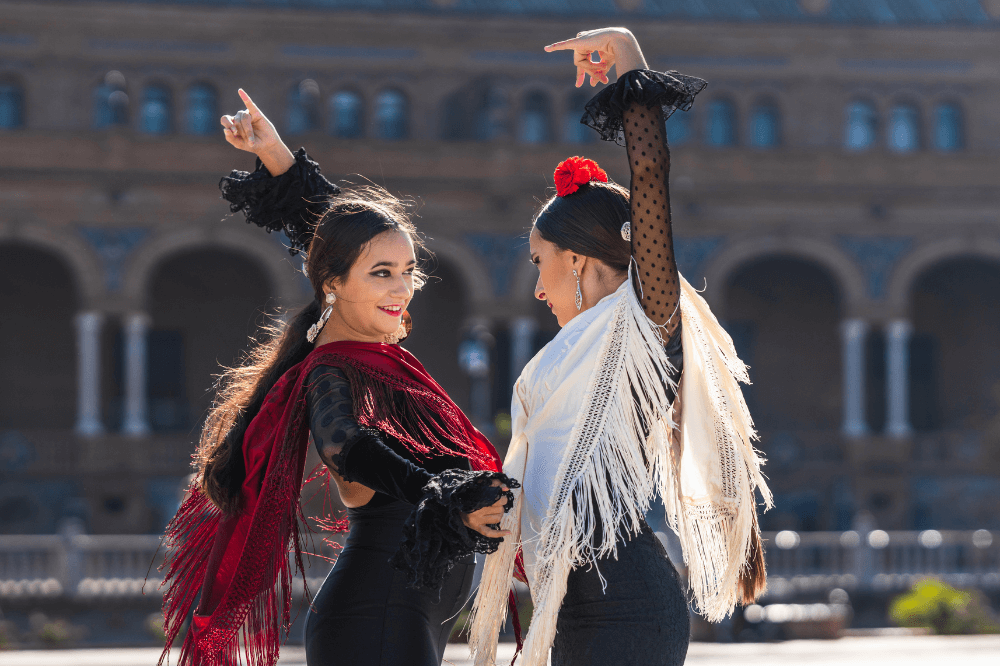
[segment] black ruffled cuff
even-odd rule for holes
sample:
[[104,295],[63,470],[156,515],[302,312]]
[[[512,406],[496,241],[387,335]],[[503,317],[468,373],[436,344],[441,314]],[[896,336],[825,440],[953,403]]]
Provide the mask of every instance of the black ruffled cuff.
[[509,488],[520,488],[520,483],[499,472],[473,471],[450,469],[435,476],[424,487],[424,496],[404,525],[404,541],[389,563],[405,573],[409,586],[439,591],[448,573],[456,563],[473,553],[493,554],[499,547],[503,538],[490,538],[466,527],[461,516],[492,504],[503,494],[509,498],[504,511],[509,511],[513,504],[513,492],[504,493],[491,483],[498,480]]
[[244,212],[247,222],[269,231],[284,231],[290,242],[289,253],[294,255],[307,248],[318,220],[324,211],[328,198],[340,194],[340,188],[321,175],[319,165],[308,157],[303,147],[294,153],[295,163],[288,171],[274,178],[258,158],[255,171],[251,173],[235,170],[228,176],[222,178],[219,185],[223,198],[229,202],[231,213]]
[[684,75],[674,71],[663,73],[650,70],[633,70],[619,77],[616,83],[605,88],[591,99],[586,105],[582,123],[598,131],[604,141],[613,141],[624,147],[623,115],[630,105],[639,104],[647,108],[658,106],[662,108],[664,121],[678,109],[685,111],[691,109],[695,96],[707,86],[707,82],[698,78]]

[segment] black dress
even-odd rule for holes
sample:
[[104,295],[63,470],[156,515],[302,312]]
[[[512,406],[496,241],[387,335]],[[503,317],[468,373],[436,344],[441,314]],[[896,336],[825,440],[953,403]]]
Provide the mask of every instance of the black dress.
[[[684,663],[691,633],[687,602],[675,569],[664,548],[644,520],[640,532],[617,544],[617,559],[608,557],[574,569],[569,575],[551,655],[551,666],[602,666],[608,664],[655,666],[679,666]],[[687,110],[706,82],[674,73],[665,74],[637,69],[622,76],[588,102],[584,122],[599,131],[605,140],[614,140],[626,146],[630,170],[630,232],[637,290],[645,313],[657,324],[665,326],[667,352],[679,378],[683,361],[679,310],[680,290],[673,248],[668,184],[669,157],[664,120],[677,108]]]
[[[349,380],[340,369],[320,365],[308,377],[310,433],[324,463],[347,481],[359,483],[377,492],[365,506],[349,510],[350,529],[344,550],[310,605],[305,628],[306,655],[309,666],[436,666],[441,663],[447,640],[463,605],[469,598],[476,552],[495,552],[501,539],[490,539],[464,527],[457,515],[495,502],[501,493],[488,484],[493,477],[512,483],[501,474],[471,471],[467,458],[440,456],[418,461],[401,443],[380,430],[361,428],[354,417]],[[219,184],[233,212],[244,212],[248,222],[272,231],[291,230],[292,252],[307,249],[297,240],[308,236],[297,231],[313,226],[341,190],[322,176],[318,165],[300,148],[289,171],[274,178],[258,160],[254,173],[234,171]],[[436,529],[432,539],[420,539],[428,524]],[[400,545],[413,542],[415,534],[419,545],[404,551]],[[431,482],[439,492],[429,493]],[[435,498],[449,498],[444,505]]]

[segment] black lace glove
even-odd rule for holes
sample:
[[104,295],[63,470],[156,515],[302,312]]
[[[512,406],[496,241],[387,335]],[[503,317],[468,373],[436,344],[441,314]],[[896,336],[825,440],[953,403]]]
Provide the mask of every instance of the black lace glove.
[[506,496],[505,513],[513,507],[513,493],[492,485],[496,479],[509,488],[520,488],[520,483],[500,472],[447,470],[432,478],[424,489],[425,494],[404,526],[404,541],[389,563],[406,574],[409,586],[440,591],[445,578],[455,563],[474,553],[494,553],[499,547],[503,539],[487,537],[465,526],[461,515],[492,505],[502,496]]
[[221,179],[219,185],[223,198],[229,202],[231,213],[244,212],[247,222],[269,231],[284,231],[290,242],[289,253],[294,255],[307,249],[317,222],[326,210],[329,198],[340,194],[340,188],[322,176],[319,165],[308,157],[303,147],[294,153],[295,163],[288,171],[276,177],[272,176],[258,157],[255,171],[251,173],[235,170]]
[[707,86],[707,82],[701,79],[681,74],[675,71],[663,73],[650,70],[632,70],[619,77],[615,83],[602,90],[586,104],[584,116],[581,121],[599,132],[603,140],[614,141],[619,145],[625,146],[625,137],[623,132],[624,114],[633,103],[649,108],[658,107],[662,109],[662,122],[666,121],[673,112],[679,109],[685,111],[691,108],[695,97]]

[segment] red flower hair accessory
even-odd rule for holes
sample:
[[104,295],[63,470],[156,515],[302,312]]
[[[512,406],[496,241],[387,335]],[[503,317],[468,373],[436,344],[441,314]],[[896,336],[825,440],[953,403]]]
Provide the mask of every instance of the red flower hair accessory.
[[566,159],[557,166],[554,174],[557,196],[564,197],[577,191],[579,187],[593,181],[608,182],[608,175],[592,160],[575,156]]

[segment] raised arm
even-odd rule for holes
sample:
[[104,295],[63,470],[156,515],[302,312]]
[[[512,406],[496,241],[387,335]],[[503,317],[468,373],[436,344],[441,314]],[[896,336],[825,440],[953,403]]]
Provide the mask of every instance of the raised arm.
[[340,193],[340,188],[323,177],[318,164],[310,159],[302,147],[293,154],[282,141],[270,120],[261,111],[242,88],[239,93],[247,108],[231,116],[227,115],[220,119],[227,142],[239,149],[254,153],[257,157],[256,169],[252,172],[234,170],[220,181],[221,196],[229,202],[232,213],[243,212],[248,222],[271,231],[285,231],[289,239],[291,254],[305,249],[304,245],[311,236],[309,232],[326,210],[329,198]]

